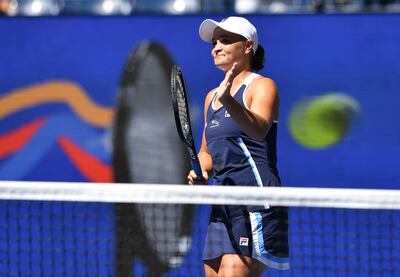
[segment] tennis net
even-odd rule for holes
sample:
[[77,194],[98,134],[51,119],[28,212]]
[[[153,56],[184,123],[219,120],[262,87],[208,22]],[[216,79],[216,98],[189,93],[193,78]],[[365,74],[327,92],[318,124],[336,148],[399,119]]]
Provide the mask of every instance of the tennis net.
[[400,276],[400,190],[347,189],[276,187],[262,188],[210,186],[189,186],[183,185],[45,182],[24,182],[0,181],[0,276],[203,276],[202,252],[210,213],[210,205],[263,205],[289,207],[289,229],[290,269],[283,271],[268,269],[264,276]]

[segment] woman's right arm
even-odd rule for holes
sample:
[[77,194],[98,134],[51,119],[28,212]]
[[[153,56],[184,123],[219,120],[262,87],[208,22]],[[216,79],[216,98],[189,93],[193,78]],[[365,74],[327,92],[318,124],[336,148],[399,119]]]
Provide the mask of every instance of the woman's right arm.
[[[210,104],[212,97],[214,93],[214,90],[213,90],[207,94],[204,106],[204,122],[205,122],[203,130],[201,145],[200,149],[198,153],[198,158],[202,169],[204,182],[200,182],[206,184],[208,183],[208,176],[212,171],[212,159],[210,154],[208,150],[205,135],[205,127],[208,107]],[[194,184],[198,184],[200,183],[196,180],[197,176],[193,170],[192,169],[189,173],[188,178],[188,183],[192,185]]]

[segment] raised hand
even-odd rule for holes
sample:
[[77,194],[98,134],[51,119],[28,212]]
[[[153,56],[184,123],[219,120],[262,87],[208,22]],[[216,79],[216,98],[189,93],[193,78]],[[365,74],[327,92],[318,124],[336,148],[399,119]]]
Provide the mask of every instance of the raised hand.
[[236,74],[235,70],[237,66],[237,65],[236,61],[231,68],[231,69],[226,72],[224,80],[221,82],[218,88],[218,96],[217,94],[218,99],[222,100],[225,97],[230,96],[230,91],[232,84],[232,82]]

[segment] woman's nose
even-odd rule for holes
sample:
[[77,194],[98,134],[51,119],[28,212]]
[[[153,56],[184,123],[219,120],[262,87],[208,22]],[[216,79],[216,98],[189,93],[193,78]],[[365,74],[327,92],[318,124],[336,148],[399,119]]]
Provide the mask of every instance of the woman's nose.
[[218,41],[217,40],[214,44],[212,51],[215,52],[221,50],[221,43]]
[[215,41],[214,49],[215,48],[220,48],[221,46],[221,42],[219,40]]

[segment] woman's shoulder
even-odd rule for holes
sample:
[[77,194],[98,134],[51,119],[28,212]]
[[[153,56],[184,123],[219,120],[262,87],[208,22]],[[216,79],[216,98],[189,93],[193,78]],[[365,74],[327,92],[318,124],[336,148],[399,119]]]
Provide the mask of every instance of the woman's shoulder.
[[213,96],[216,92],[218,88],[217,86],[216,88],[214,88],[208,92],[206,97],[213,97]]
[[211,100],[214,96],[217,90],[217,87],[213,89],[208,92],[206,96],[206,102],[212,101]]
[[217,88],[215,88],[211,90],[207,93],[205,100],[205,109],[207,109],[214,96],[216,92]]
[[262,75],[257,73],[253,73],[255,74],[254,83],[261,85],[276,85],[274,80],[271,78],[267,76]]
[[267,90],[268,91],[272,90],[276,91],[277,90],[277,86],[275,82],[272,78],[258,74],[257,73],[251,85],[250,89],[254,89],[258,91],[263,91]]

